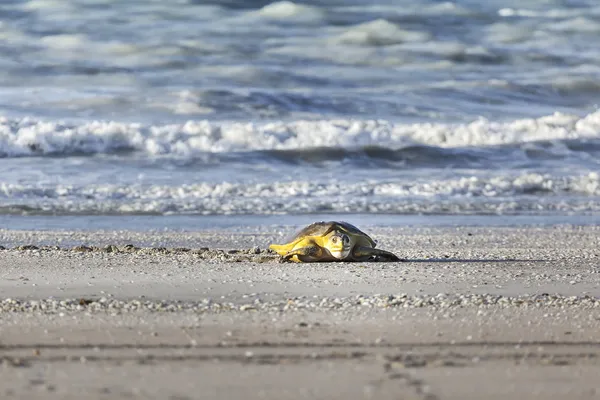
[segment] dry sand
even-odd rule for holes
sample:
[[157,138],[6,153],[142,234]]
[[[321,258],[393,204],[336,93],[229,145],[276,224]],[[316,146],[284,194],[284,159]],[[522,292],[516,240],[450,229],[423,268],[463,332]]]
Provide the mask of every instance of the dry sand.
[[272,399],[301,398],[527,399],[600,398],[600,227],[557,226],[541,228],[380,228],[369,230],[384,249],[391,250],[409,261],[393,263],[348,263],[302,264],[282,263],[263,249],[286,233],[256,229],[187,233],[165,232],[44,232],[0,231],[0,244],[8,248],[0,252],[0,399],[83,399],[157,398],[164,399],[225,398]]

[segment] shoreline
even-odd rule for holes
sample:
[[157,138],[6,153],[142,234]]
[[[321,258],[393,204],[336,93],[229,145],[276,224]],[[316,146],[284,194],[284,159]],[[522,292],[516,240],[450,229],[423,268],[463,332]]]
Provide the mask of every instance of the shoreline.
[[236,231],[241,227],[250,231],[265,232],[293,227],[300,227],[319,220],[343,220],[365,228],[417,228],[422,227],[437,228],[460,227],[514,227],[595,226],[600,224],[600,213],[561,213],[557,212],[549,214],[487,214],[483,215],[423,214],[348,213],[290,214],[264,214],[200,215],[196,214],[186,215],[75,215],[20,215],[6,214],[0,215],[0,227],[10,227],[9,231],[50,231],[111,232],[115,231],[171,233],[176,232],[196,232],[210,230],[222,232]]

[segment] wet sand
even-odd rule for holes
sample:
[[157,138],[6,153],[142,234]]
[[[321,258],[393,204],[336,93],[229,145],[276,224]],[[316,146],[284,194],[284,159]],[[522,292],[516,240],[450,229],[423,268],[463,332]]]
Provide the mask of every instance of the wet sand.
[[0,356],[2,363],[1,398],[161,398],[184,399],[207,398],[378,398],[452,399],[479,398],[591,398],[600,396],[597,386],[600,364],[600,227],[557,226],[542,228],[378,228],[369,230],[382,248],[394,251],[407,262],[302,264],[282,263],[263,248],[288,233],[256,230],[185,232],[46,232],[0,230],[0,292]]

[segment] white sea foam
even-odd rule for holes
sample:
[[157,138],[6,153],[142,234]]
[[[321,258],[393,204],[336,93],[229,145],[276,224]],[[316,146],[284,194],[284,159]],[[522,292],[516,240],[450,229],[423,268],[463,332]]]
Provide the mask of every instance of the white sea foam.
[[530,209],[534,211],[552,210],[591,211],[600,210],[600,203],[595,196],[600,196],[600,178],[596,172],[587,175],[560,177],[537,174],[523,174],[512,176],[499,174],[491,177],[466,177],[455,179],[414,182],[410,180],[385,182],[323,182],[301,181],[251,184],[229,183],[210,184],[204,183],[177,186],[104,184],[81,186],[68,185],[44,186],[31,186],[16,184],[0,184],[0,209],[26,207],[38,212],[94,213],[196,213],[203,214],[317,212],[449,212],[505,212]]
[[371,46],[384,46],[397,44],[407,42],[420,42],[428,40],[431,36],[426,32],[404,30],[392,23],[384,19],[379,19],[373,21],[354,26],[332,40],[336,43],[349,44]]
[[389,15],[406,16],[414,17],[417,16],[437,16],[441,15],[468,16],[476,14],[476,12],[453,2],[448,1],[446,2],[428,4],[413,2],[406,2],[400,6],[396,3],[386,4],[379,4],[364,2],[360,5],[344,5],[339,8],[345,11],[350,11],[367,15],[373,13],[377,15],[385,14]]
[[504,44],[524,42],[532,37],[535,33],[531,26],[526,24],[518,25],[505,22],[496,22],[498,23],[491,24],[485,29],[486,33],[486,39],[491,42]]
[[63,10],[67,11],[72,9],[72,4],[66,1],[56,0],[33,0],[27,1],[22,3],[22,8],[26,10],[32,10],[48,12],[47,11]]
[[299,4],[289,1],[279,1],[266,5],[257,12],[261,17],[277,20],[291,21],[295,23],[317,23],[321,21],[325,15],[324,11],[317,7]]
[[574,32],[595,33],[600,32],[600,22],[595,21],[591,19],[582,17],[578,17],[551,24],[547,28],[554,31],[565,32]]
[[71,51],[81,49],[88,45],[89,43],[86,36],[81,34],[60,34],[58,35],[51,35],[45,36],[40,39],[41,44],[56,50],[64,50]]
[[468,124],[444,124],[440,123],[398,124],[380,120],[337,120],[278,122],[258,124],[252,123],[216,123],[205,121],[189,121],[185,124],[149,126],[114,122],[94,122],[75,124],[52,121],[42,121],[30,118],[18,119],[0,118],[0,155],[5,157],[39,155],[67,155],[81,153],[107,153],[124,150],[137,151],[151,156],[164,155],[179,157],[193,157],[197,154],[267,150],[299,150],[317,147],[350,148],[369,146],[379,146],[391,148],[401,148],[411,145],[423,145],[447,148],[516,145],[530,142],[571,140],[580,141],[600,139],[600,110],[582,117],[558,113],[535,119],[523,119],[510,122],[496,122],[480,119]]
[[525,9],[507,8],[503,8],[497,11],[499,16],[506,17],[513,17],[517,16],[522,17],[547,18],[550,19],[563,18],[567,18],[581,15],[581,9],[577,8],[569,9],[565,8],[549,9],[545,8],[541,10]]

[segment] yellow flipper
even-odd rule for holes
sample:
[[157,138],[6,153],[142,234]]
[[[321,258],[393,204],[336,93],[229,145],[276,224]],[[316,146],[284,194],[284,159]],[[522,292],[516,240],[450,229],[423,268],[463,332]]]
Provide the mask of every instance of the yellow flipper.
[[[323,238],[307,237],[309,238],[300,238],[289,243],[283,244],[270,244],[269,248],[284,257],[294,250],[304,248],[311,247],[315,245],[322,247]],[[296,255],[291,258],[293,261],[300,262],[300,261]]]
[[277,244],[272,244],[268,247],[277,253],[282,256],[283,256],[293,249],[294,245],[294,243],[289,243],[281,245]]
[[284,256],[298,246],[299,243],[305,240],[305,238],[300,238],[291,242],[283,244],[272,244],[268,247],[272,250],[278,253],[279,255]]

